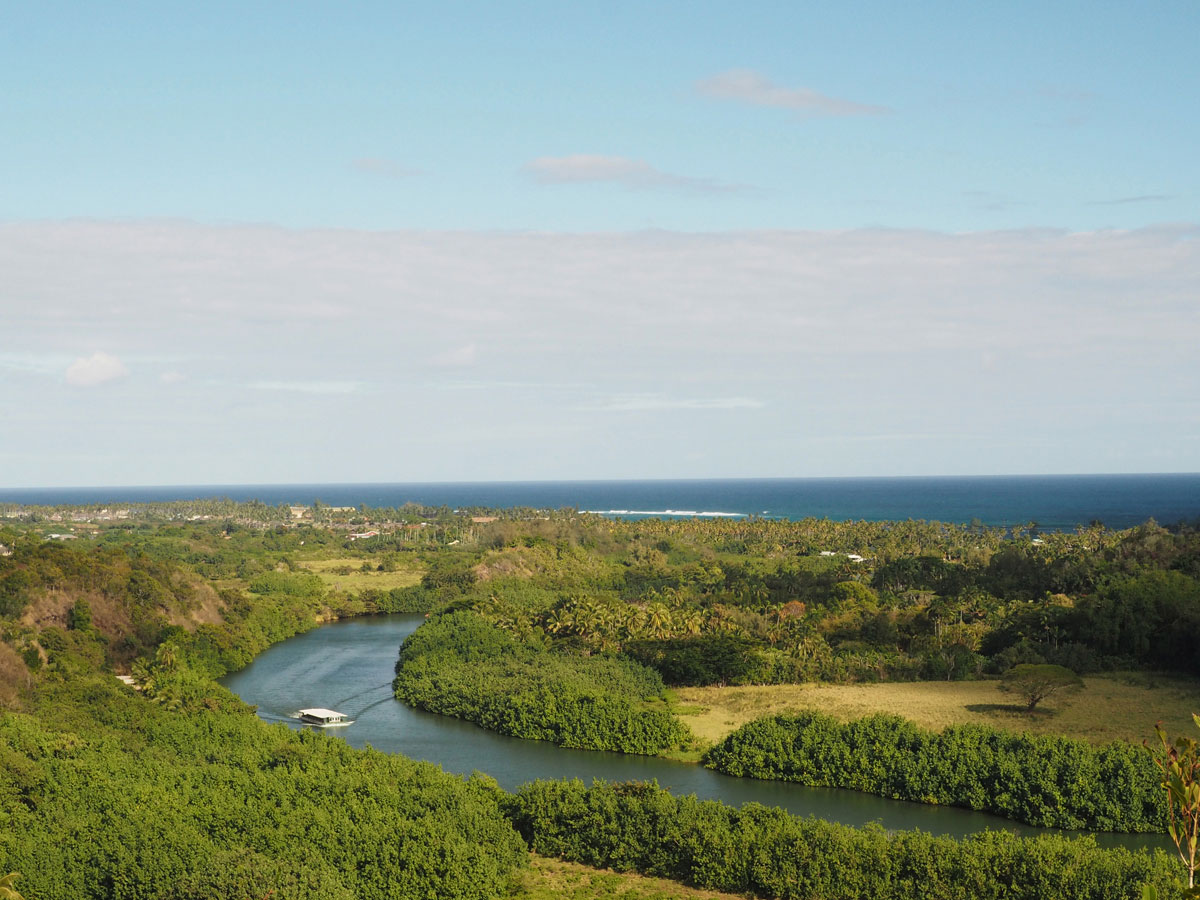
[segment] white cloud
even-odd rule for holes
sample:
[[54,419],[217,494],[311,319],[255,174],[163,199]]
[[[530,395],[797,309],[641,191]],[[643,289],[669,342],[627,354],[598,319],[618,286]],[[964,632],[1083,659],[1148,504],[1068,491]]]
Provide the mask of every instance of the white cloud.
[[744,189],[739,186],[723,184],[712,179],[677,175],[660,170],[645,161],[626,157],[588,154],[576,154],[560,157],[540,157],[526,164],[524,170],[538,182],[544,184],[560,184],[605,182],[619,184],[629,188],[669,188],[712,193],[722,193]]
[[67,384],[77,387],[92,387],[124,377],[129,374],[124,364],[117,357],[101,352],[97,352],[89,357],[79,357],[67,367],[65,375]]
[[159,379],[161,383],[170,385],[171,384],[177,384],[185,380],[185,376],[183,374],[176,371],[168,371],[160,374]]
[[[672,233],[365,232],[151,222],[0,223],[0,264],[6,297],[24,298],[17,312],[0,316],[0,377],[21,397],[24,456],[5,466],[8,481],[88,483],[235,481],[684,476],[738,472],[777,474],[1104,470],[1103,448],[1124,448],[1123,465],[1162,468],[1140,448],[1169,447],[1177,471],[1200,470],[1195,423],[1200,420],[1199,226],[1167,226],[1125,231],[1024,230],[951,234],[905,230]],[[155,383],[73,397],[54,385],[81,348],[115,348],[134,373],[186,372],[186,398]],[[97,423],[84,460],[47,461],[85,427]],[[860,434],[949,436],[897,442],[895,450],[853,438]],[[681,452],[703,446],[705,469],[683,467]],[[88,459],[112,459],[112,470],[82,470]],[[288,446],[289,454],[266,461],[266,446]],[[313,400],[337,418],[314,422]],[[347,428],[356,434],[354,454],[346,453]],[[343,314],[322,318],[311,311],[334,307]]]
[[892,112],[888,107],[857,102],[828,96],[808,88],[787,88],[775,84],[761,73],[747,69],[733,69],[697,82],[696,89],[701,95],[711,98],[745,103],[751,105],[789,109],[811,116],[831,116],[836,117],[886,114]]

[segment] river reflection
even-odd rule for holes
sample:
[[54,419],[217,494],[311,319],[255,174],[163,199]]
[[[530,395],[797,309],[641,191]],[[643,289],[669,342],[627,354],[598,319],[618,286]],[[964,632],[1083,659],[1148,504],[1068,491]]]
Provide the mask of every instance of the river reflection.
[[[806,787],[784,782],[733,778],[696,765],[616,753],[562,749],[549,743],[505,737],[456,719],[415,710],[393,699],[391,687],[398,646],[425,619],[418,614],[358,618],[332,623],[269,648],[244,669],[221,680],[246,702],[257,706],[261,719],[304,728],[293,716],[302,707],[327,707],[349,714],[353,725],[328,731],[357,747],[368,746],[439,764],[447,771],[465,775],[477,770],[487,773],[508,791],[537,778],[597,778],[616,781],[653,779],[677,795],[690,794],[738,805],[751,801],[784,808],[793,813],[856,826],[875,822],[889,829],[914,829],[960,837],[990,828],[1030,835],[1044,831],[980,812],[897,801],[845,790]],[[1103,846],[1170,847],[1165,835],[1096,835]]]

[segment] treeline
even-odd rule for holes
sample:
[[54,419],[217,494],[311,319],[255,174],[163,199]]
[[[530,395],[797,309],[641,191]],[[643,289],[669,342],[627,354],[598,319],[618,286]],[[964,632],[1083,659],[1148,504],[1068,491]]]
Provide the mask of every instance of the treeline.
[[654,672],[633,662],[609,657],[586,657],[559,653],[532,641],[522,641],[492,625],[471,611],[461,610],[436,617],[415,631],[402,645],[393,690],[399,699],[419,708],[464,719],[501,733],[576,748],[651,754],[689,742],[690,732],[662,705],[663,684]]
[[447,506],[408,502],[398,506],[333,506],[318,499],[311,502],[268,504],[256,499],[237,501],[222,496],[183,500],[132,502],[115,501],[79,504],[26,504],[0,500],[0,518],[33,524],[99,522],[129,526],[144,523],[156,524],[185,521],[224,520],[261,527],[304,524],[339,526],[373,524],[461,524],[475,517],[490,519],[513,519],[578,517],[574,509],[548,510],[523,507],[500,509],[477,507],[453,509]]
[[902,800],[964,807],[989,812],[1039,827],[1125,832],[1162,832],[1167,828],[1167,811],[1160,773],[1148,749],[1120,742],[1101,747],[1068,738],[1019,735],[980,725],[962,725],[931,733],[898,716],[876,715],[844,724],[818,711],[764,718],[744,725],[708,751],[703,761],[711,768],[733,776],[790,781],[812,786],[845,788]]
[[[1024,663],[1055,663],[1083,673],[1125,668],[1155,668],[1200,674],[1200,578],[1200,531],[1190,528],[1165,529],[1152,522],[1123,532],[1097,526],[1034,536],[1027,526],[1009,530],[928,522],[601,520],[585,518],[496,522],[485,527],[475,545],[429,550],[424,558],[438,575],[435,593],[443,603],[465,595],[498,594],[502,602],[480,612],[544,631],[557,645],[586,652],[625,652],[659,669],[668,683],[759,683],[978,678]],[[489,590],[495,582],[522,581],[556,596],[542,607],[505,605],[506,593]],[[711,649],[696,638],[736,638],[718,647],[726,662],[712,670],[694,664]]]
[[1127,900],[1140,895],[1142,883],[1156,885],[1163,900],[1182,896],[1173,861],[1160,851],[1151,854],[1099,849],[1092,840],[1047,836],[1020,839],[1006,832],[988,832],[960,841],[914,832],[887,833],[881,828],[854,829],[813,818],[800,819],[781,810],[748,803],[739,809],[716,802],[674,796],[650,783],[610,784],[595,781],[590,788],[577,781],[537,781],[519,790],[509,807],[513,822],[535,852],[587,864],[679,880],[701,888],[786,900],[1044,900]]
[[[256,527],[237,521],[112,525],[100,531],[99,543],[198,572],[206,578],[250,582],[281,569],[295,572],[299,559],[339,554],[373,567],[422,565],[428,572],[420,588],[366,600],[360,611],[433,608],[462,600],[519,637],[534,628],[563,651],[585,654],[622,653],[657,669],[670,684],[833,682],[975,678],[998,674],[1021,663],[1055,663],[1083,673],[1123,668],[1150,668],[1200,673],[1200,532],[1185,527],[1170,531],[1151,523],[1121,533],[1098,527],[1036,535],[1027,525],[1010,530],[930,522],[732,521],[612,521],[565,511],[541,518],[522,518],[515,516],[476,522],[463,515],[406,525],[373,538],[350,542],[345,531],[308,524]],[[542,594],[541,602],[509,604],[520,584]],[[0,585],[2,604],[15,588]],[[442,509],[405,512],[442,516]]]

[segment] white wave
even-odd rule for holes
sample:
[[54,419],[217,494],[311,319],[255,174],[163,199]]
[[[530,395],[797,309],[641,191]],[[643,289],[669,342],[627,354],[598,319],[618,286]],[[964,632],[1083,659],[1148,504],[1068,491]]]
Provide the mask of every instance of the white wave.
[[584,513],[600,515],[617,516],[663,516],[686,517],[746,517],[746,513],[715,511],[676,510],[671,509],[661,510],[645,510],[612,509],[608,510],[583,510]]

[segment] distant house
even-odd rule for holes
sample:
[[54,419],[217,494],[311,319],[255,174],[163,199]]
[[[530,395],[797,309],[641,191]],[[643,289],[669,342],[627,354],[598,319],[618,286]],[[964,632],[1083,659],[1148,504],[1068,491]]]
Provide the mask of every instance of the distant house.
[[55,533],[46,534],[46,539],[49,540],[64,541],[77,539],[77,535],[73,534]]
[[353,533],[349,535],[349,540],[366,539],[373,538],[381,533],[375,530],[371,530],[363,533]]
[[852,562],[859,563],[864,561],[864,557],[860,555],[851,553],[843,553],[832,551],[820,551],[819,555],[823,557],[845,556],[849,560]]

